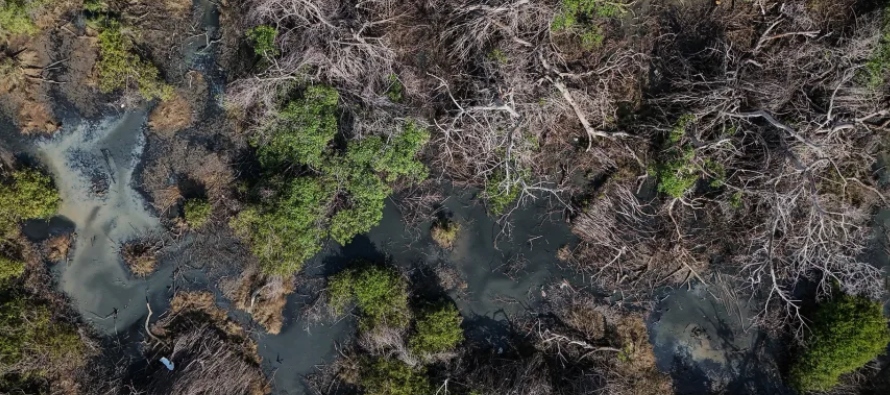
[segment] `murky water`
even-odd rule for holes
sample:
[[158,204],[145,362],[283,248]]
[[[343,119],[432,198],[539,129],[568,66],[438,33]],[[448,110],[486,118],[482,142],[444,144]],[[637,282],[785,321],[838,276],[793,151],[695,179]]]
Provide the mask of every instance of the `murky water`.
[[[424,294],[446,295],[454,299],[468,323],[474,323],[475,327],[467,327],[469,336],[477,333],[488,341],[497,341],[497,335],[477,324],[503,321],[510,314],[523,312],[533,303],[541,298],[542,287],[549,282],[575,278],[557,266],[556,249],[574,240],[568,228],[557,215],[549,212],[545,201],[514,212],[511,220],[514,225],[510,237],[501,233],[501,228],[474,199],[473,192],[449,191],[455,193],[444,202],[444,210],[463,227],[452,251],[443,249],[433,242],[429,234],[431,223],[420,224],[415,233],[406,228],[395,205],[391,202],[386,206],[382,222],[366,235],[358,236],[346,247],[332,246],[308,263],[304,270],[309,274],[333,273],[357,260],[388,261],[407,270],[418,286],[417,292]],[[302,307],[300,295],[292,295],[287,302],[285,326],[279,335],[259,335],[260,352],[269,368],[275,370],[274,378],[275,394],[305,394],[303,376],[316,372],[316,367],[334,360],[337,355],[337,344],[350,338],[357,330],[353,321],[348,319],[337,322],[309,326],[299,318]],[[466,289],[447,292],[423,280],[439,263],[457,268],[466,284]]]
[[[148,295],[146,281],[134,279],[125,268],[119,253],[121,243],[160,230],[159,222],[146,210],[144,201],[132,186],[133,171],[139,160],[145,140],[143,131],[146,115],[144,110],[135,110],[119,116],[107,119],[98,124],[75,123],[56,134],[53,138],[40,141],[37,145],[38,156],[52,174],[62,199],[59,215],[75,225],[74,250],[68,262],[58,265],[61,289],[71,297],[78,310],[102,332],[112,334],[131,325],[147,313],[146,303],[149,297],[162,298],[164,295]],[[155,274],[147,282],[162,283],[164,275]]]

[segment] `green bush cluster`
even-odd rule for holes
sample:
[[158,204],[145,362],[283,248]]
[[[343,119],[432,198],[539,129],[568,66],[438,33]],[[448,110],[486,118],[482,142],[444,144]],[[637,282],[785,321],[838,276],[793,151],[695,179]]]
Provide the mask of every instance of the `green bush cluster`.
[[25,169],[12,172],[6,181],[0,184],[0,233],[6,236],[11,232],[15,230],[19,222],[28,219],[47,219],[56,214],[61,199],[50,177],[36,170]]
[[186,223],[190,228],[195,229],[202,227],[209,222],[212,214],[212,205],[205,199],[188,199],[184,206],[184,215]]
[[289,275],[299,271],[303,262],[309,259],[321,250],[323,240],[327,237],[325,224],[329,203],[333,196],[328,186],[316,179],[305,177],[299,177],[285,184],[271,202],[250,206],[233,219],[231,224],[237,235],[247,241],[266,272],[274,274]]
[[266,25],[261,25],[250,29],[247,32],[247,36],[253,46],[256,55],[269,58],[276,58],[280,53],[275,45],[275,41],[278,35],[278,30],[274,27]]
[[400,361],[383,358],[375,358],[363,361],[360,371],[360,383],[365,395],[417,395],[432,394],[432,389],[424,367],[413,368]]
[[398,103],[402,102],[403,98],[403,93],[404,87],[398,78],[397,74],[390,74],[388,78],[390,84],[386,93],[388,98],[394,103]]
[[[693,148],[683,145],[682,140],[688,129],[696,120],[693,114],[683,114],[674,124],[667,136],[664,152],[660,161],[649,169],[649,175],[658,179],[657,190],[674,198],[682,198],[696,183],[701,175],[701,170],[695,163],[695,152]],[[715,164],[711,171],[719,171]],[[723,173],[725,181],[725,169]]]
[[135,46],[131,38],[126,35],[124,29],[118,21],[109,18],[105,18],[95,23],[99,30],[98,41],[100,58],[97,64],[97,68],[99,75],[99,89],[104,93],[109,93],[119,89],[136,86],[141,96],[147,100],[157,99],[168,100],[174,96],[173,88],[161,80],[159,70],[152,64],[144,60],[134,52]]
[[871,56],[866,63],[862,73],[863,78],[865,85],[872,89],[877,89],[885,84],[887,72],[890,71],[890,6],[884,12],[884,23],[881,31],[882,35],[878,43]]
[[0,39],[4,39],[16,35],[31,35],[37,33],[38,29],[33,20],[33,15],[41,9],[49,0],[0,0]]
[[601,0],[562,0],[560,9],[551,24],[551,30],[556,32],[573,31],[577,32],[581,40],[582,47],[589,50],[601,46],[604,39],[602,27],[598,25],[597,20],[611,18],[621,15],[625,12],[625,7],[616,2]]
[[463,319],[456,306],[452,303],[445,303],[424,308],[419,314],[415,322],[415,333],[411,338],[409,344],[412,351],[418,353],[438,353],[452,350],[465,338],[461,326]]
[[396,272],[390,269],[374,266],[367,266],[356,269],[348,269],[332,277],[328,289],[331,306],[337,314],[342,314],[347,305],[354,302],[360,313],[361,319],[360,324],[364,330],[369,330],[381,325],[396,328],[404,328],[409,324],[411,314],[408,305],[408,294],[406,281]]
[[840,376],[855,371],[884,352],[890,342],[890,330],[882,311],[882,304],[863,297],[841,295],[819,306],[811,327],[812,331],[806,342],[806,346],[793,365],[790,372],[790,381],[794,387],[803,392],[814,391],[828,391],[837,385]]
[[486,201],[486,205],[490,213],[496,216],[499,216],[505,213],[508,207],[518,199],[521,193],[521,188],[513,183],[507,181],[505,172],[498,171],[487,181],[483,194]]
[[261,164],[267,173],[286,174],[297,173],[292,177],[269,176],[264,182],[265,187],[276,195],[251,205],[230,223],[236,232],[251,245],[266,272],[287,276],[299,270],[303,262],[316,254],[329,236],[342,245],[348,244],[355,235],[367,232],[381,221],[386,198],[393,192],[388,183],[403,179],[415,181],[427,178],[427,168],[415,157],[430,138],[427,130],[408,122],[400,133],[386,140],[376,135],[349,142],[345,149],[335,149],[332,143],[338,132],[337,113],[338,94],[334,89],[321,86],[308,87],[302,98],[288,103],[280,112],[274,122],[252,141]]
[[[25,381],[42,378],[52,366],[69,364],[73,361],[82,361],[87,351],[75,328],[69,325],[60,323],[53,319],[50,308],[25,294],[6,288],[0,297],[0,366],[13,366],[20,364],[29,368],[19,373],[18,380]],[[7,384],[0,377],[0,388]]]
[[4,287],[12,280],[21,277],[24,272],[25,268],[24,262],[8,258],[4,256],[0,256],[0,288]]
[[309,166],[316,169],[321,168],[329,150],[329,145],[338,132],[337,107],[339,96],[336,90],[323,86],[310,86],[305,91],[302,99],[291,101],[278,112],[274,121],[252,142],[257,148],[257,154],[262,166],[266,168],[274,168],[296,163]]
[[693,187],[699,178],[700,173],[697,166],[694,163],[694,149],[684,149],[681,154],[658,164],[654,170],[654,174],[658,179],[658,191],[666,194],[674,198],[682,198],[685,193]]

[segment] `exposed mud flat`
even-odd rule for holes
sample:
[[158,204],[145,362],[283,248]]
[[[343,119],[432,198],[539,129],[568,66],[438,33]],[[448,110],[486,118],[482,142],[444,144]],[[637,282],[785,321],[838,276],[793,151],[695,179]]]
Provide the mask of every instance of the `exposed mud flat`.
[[165,295],[148,291],[151,289],[163,289],[169,281],[169,273],[156,273],[147,280],[133,278],[123,264],[119,251],[122,243],[160,230],[160,223],[146,208],[142,198],[132,185],[133,172],[139,162],[145,140],[143,133],[147,113],[140,108],[115,117],[109,117],[97,123],[68,122],[66,127],[51,138],[38,141],[36,152],[39,158],[53,175],[62,200],[59,214],[74,224],[75,230],[74,250],[66,264],[60,264],[55,268],[60,274],[59,288],[71,297],[77,309],[103,333],[114,334],[119,330],[129,327],[147,314],[146,301],[150,298],[156,303],[164,303]]

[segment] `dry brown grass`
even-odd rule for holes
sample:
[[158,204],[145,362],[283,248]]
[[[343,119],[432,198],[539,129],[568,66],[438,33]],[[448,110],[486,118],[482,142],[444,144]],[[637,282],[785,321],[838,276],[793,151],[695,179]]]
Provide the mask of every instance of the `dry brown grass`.
[[434,224],[431,230],[431,236],[436,243],[441,247],[447,249],[453,248],[456,241],[460,234],[461,224],[451,221],[439,221]]
[[[0,58],[5,58],[5,62],[11,62],[12,67],[9,71],[0,76],[0,98],[2,98],[2,107],[16,122],[24,134],[50,133],[57,131],[60,125],[56,120],[49,104],[48,96],[49,84],[43,75],[46,67],[50,64],[50,52],[51,39],[48,34],[42,34],[26,40],[20,39],[9,43],[8,52],[0,54]],[[16,56],[8,56],[11,52]]]
[[154,192],[154,199],[152,204],[158,212],[164,213],[179,202],[182,197],[181,191],[177,185],[172,185],[165,188],[160,189]]
[[283,311],[287,301],[287,296],[295,290],[295,284],[293,278],[284,278],[272,277],[261,274],[255,266],[245,270],[238,279],[226,279],[221,282],[220,286],[226,297],[233,301],[237,308],[251,314],[252,318],[264,327],[269,334],[279,334],[284,322]]
[[47,259],[52,262],[62,262],[66,261],[71,248],[72,238],[70,234],[62,234],[45,241],[43,246]]
[[250,395],[260,395],[269,393],[271,388],[260,367],[261,359],[257,351],[257,344],[246,333],[243,327],[228,318],[227,313],[216,305],[214,295],[208,292],[180,292],[173,296],[169,314],[157,322],[150,331],[159,341],[152,344],[151,350],[157,355],[167,356],[177,366],[174,373],[162,368],[155,370],[148,394],[168,394],[191,395],[218,393]]
[[189,126],[193,123],[193,110],[191,105],[181,93],[177,92],[172,99],[166,101],[162,101],[158,106],[154,108],[149,116],[148,123],[152,131],[163,137],[172,137],[176,132]]
[[157,265],[157,253],[160,246],[146,241],[133,241],[123,245],[121,249],[121,255],[133,274],[139,277],[145,277],[153,273]]

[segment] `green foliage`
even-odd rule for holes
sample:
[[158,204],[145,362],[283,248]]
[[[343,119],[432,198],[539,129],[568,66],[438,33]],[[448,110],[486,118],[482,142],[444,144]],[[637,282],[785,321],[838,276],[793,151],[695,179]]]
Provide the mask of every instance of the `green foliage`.
[[[680,198],[695,185],[700,176],[701,171],[695,163],[695,150],[689,147],[685,148],[680,144],[688,129],[696,119],[693,114],[683,114],[675,123],[667,137],[666,146],[666,153],[658,164],[649,169],[650,176],[658,177],[658,191],[674,198]],[[725,180],[725,170],[722,165],[715,162],[707,161],[706,168],[718,174],[714,184],[715,188],[721,186]]]
[[290,163],[304,164],[314,168],[321,167],[328,146],[337,133],[338,127],[336,110],[340,95],[332,88],[321,86],[310,86],[306,90],[302,99],[292,101],[277,113],[277,118],[265,131],[263,138],[254,140],[260,162],[266,168],[273,168]]
[[581,32],[581,44],[584,49],[588,50],[592,50],[597,48],[601,46],[605,38],[601,27],[597,26],[593,26]]
[[404,87],[398,78],[397,74],[390,74],[388,78],[390,84],[386,94],[389,99],[393,102],[398,103],[402,101],[403,97],[403,93]]
[[99,89],[104,93],[109,93],[119,89],[136,85],[143,99],[150,100],[155,99],[168,100],[174,96],[173,87],[161,81],[159,70],[152,64],[143,60],[134,52],[135,46],[131,38],[126,35],[124,29],[118,21],[111,19],[103,19],[98,25],[100,32],[98,38],[100,58],[97,64],[99,75]]
[[704,162],[704,168],[712,178],[709,184],[711,188],[720,188],[725,184],[726,180],[726,170],[724,166],[720,163],[710,159],[706,159]]
[[[0,361],[0,365],[7,366],[21,363],[34,369],[21,372],[21,379],[27,380],[32,377],[42,377],[46,372],[42,369],[48,369],[55,365],[68,363],[72,360],[82,360],[86,352],[85,348],[75,328],[55,321],[48,307],[19,292],[7,289],[0,302]],[[32,361],[31,363],[22,363],[26,361]]]
[[507,181],[505,172],[496,172],[492,178],[488,182],[483,192],[489,210],[493,215],[498,216],[504,214],[507,208],[518,199],[521,192],[519,186]]
[[488,56],[489,59],[496,62],[500,64],[506,64],[509,60],[506,54],[500,48],[496,48],[490,52]]
[[108,11],[108,3],[104,0],[85,0],[83,5],[83,9],[88,12],[95,13],[100,13]]
[[263,269],[268,273],[282,275],[290,275],[300,270],[304,261],[308,260],[321,250],[322,242],[327,236],[325,223],[329,202],[334,196],[329,185],[314,178],[298,177],[284,185],[279,195],[266,204],[251,205],[232,220],[230,225],[237,235],[247,241],[252,251],[258,258]]
[[348,269],[332,277],[328,289],[331,306],[337,314],[342,314],[346,306],[354,301],[361,314],[361,319],[360,323],[363,330],[369,330],[381,325],[397,328],[405,328],[410,322],[410,311],[408,307],[408,294],[406,281],[395,271],[375,266],[367,266],[359,269]]
[[4,39],[16,35],[31,35],[37,33],[38,29],[33,20],[33,15],[41,9],[47,2],[47,0],[7,0],[0,2],[0,39]]
[[429,139],[428,131],[410,122],[405,124],[402,131],[386,140],[376,135],[351,142],[341,151],[331,146],[338,131],[337,114],[338,93],[330,87],[308,87],[302,99],[289,102],[264,133],[253,141],[260,163],[267,173],[298,170],[302,175],[299,182],[292,182],[289,193],[283,182],[266,182],[274,194],[286,197],[251,205],[229,224],[249,243],[268,271],[278,274],[299,270],[302,263],[320,250],[323,240],[329,236],[342,245],[348,244],[355,235],[367,232],[381,221],[386,198],[393,192],[388,183],[403,179],[414,181],[426,178],[429,170],[415,157]]
[[730,198],[729,201],[730,206],[737,209],[741,207],[743,202],[742,199],[744,194],[740,191],[736,191],[738,192],[733,193]]
[[25,267],[24,262],[11,259],[0,255],[0,287],[2,287],[9,281],[19,277],[24,273]]
[[680,198],[695,184],[699,177],[699,172],[693,161],[695,157],[694,150],[690,148],[683,151],[682,155],[673,158],[661,163],[655,170],[655,173],[658,178],[658,191],[666,194],[674,198]]
[[5,234],[14,230],[18,223],[27,219],[47,219],[56,214],[61,199],[50,177],[36,170],[25,169],[13,172],[7,182],[0,184],[0,233]]
[[451,350],[465,338],[461,328],[462,318],[457,308],[451,303],[440,305],[429,307],[421,311],[415,323],[415,333],[410,340],[410,347],[414,352],[423,353],[437,353]]
[[580,35],[582,48],[590,50],[600,47],[604,39],[602,27],[597,24],[597,19],[606,19],[619,16],[625,12],[625,6],[615,2],[603,0],[562,0],[560,9],[551,24],[551,30],[555,32],[576,31]]
[[884,352],[890,340],[890,330],[887,325],[887,321],[882,312],[882,304],[865,298],[846,295],[842,295],[819,306],[814,318],[811,334],[806,347],[791,368],[790,379],[792,385],[802,392],[813,391],[828,391],[836,385],[840,376],[855,371]]
[[676,144],[680,143],[682,139],[685,135],[688,127],[696,120],[695,116],[691,114],[683,114],[677,121],[674,126],[671,130],[668,137],[668,142],[672,144]]
[[184,216],[186,222],[190,228],[195,229],[202,227],[209,222],[212,212],[212,205],[205,199],[188,199],[184,206]]
[[275,45],[275,41],[278,35],[278,30],[274,27],[266,25],[262,25],[249,29],[247,32],[247,36],[253,46],[255,52],[258,56],[270,58],[274,58],[278,56],[279,52]]
[[382,358],[366,360],[362,365],[360,375],[360,383],[365,395],[419,395],[432,394],[432,389],[426,374],[425,367],[413,368],[399,361]]
[[870,88],[875,90],[881,87],[886,81],[886,75],[890,68],[890,8],[887,8],[884,13],[884,21],[881,38],[878,43],[878,45],[865,65],[862,74],[865,84]]

